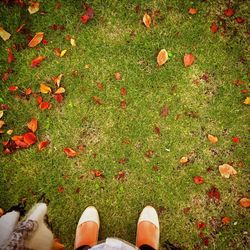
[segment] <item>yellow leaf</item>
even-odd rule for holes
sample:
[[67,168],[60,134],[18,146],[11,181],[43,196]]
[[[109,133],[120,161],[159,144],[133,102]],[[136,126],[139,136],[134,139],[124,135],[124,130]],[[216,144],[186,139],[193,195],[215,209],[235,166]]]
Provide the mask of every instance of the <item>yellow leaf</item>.
[[185,164],[189,161],[188,157],[184,156],[180,159],[179,163],[180,162],[181,164]]
[[224,164],[219,166],[219,171],[222,177],[228,178],[231,176],[229,175],[233,175],[237,174],[237,172],[231,165],[227,164]]
[[55,93],[56,94],[61,94],[65,92],[65,89],[62,87],[61,87],[57,89]]
[[162,65],[165,64],[168,59],[168,52],[164,49],[162,49],[159,53],[157,57],[157,62],[160,67]]
[[40,86],[40,92],[46,94],[51,92],[52,91],[50,87],[43,83],[41,83]]
[[4,113],[5,112],[1,110],[0,113],[0,118],[2,118]]
[[76,43],[75,39],[71,38],[70,41],[71,45],[74,47],[76,47]]
[[30,6],[29,4],[28,10],[30,14],[33,14],[39,11],[39,7],[40,3],[38,2],[34,2],[30,1]]
[[147,28],[150,28],[151,20],[151,18],[146,12],[143,17],[143,22]]
[[9,136],[10,135],[13,133],[13,129],[12,131],[11,129],[6,132]]
[[244,102],[244,104],[249,105],[250,105],[250,97],[247,97]]
[[218,138],[217,137],[210,134],[207,135],[209,136],[207,136],[209,141],[213,144],[216,144],[218,142]]
[[11,35],[11,34],[6,31],[1,27],[0,28],[0,34],[1,38],[5,41],[9,39]]
[[61,50],[60,57],[63,57],[67,51],[66,49],[62,51]]

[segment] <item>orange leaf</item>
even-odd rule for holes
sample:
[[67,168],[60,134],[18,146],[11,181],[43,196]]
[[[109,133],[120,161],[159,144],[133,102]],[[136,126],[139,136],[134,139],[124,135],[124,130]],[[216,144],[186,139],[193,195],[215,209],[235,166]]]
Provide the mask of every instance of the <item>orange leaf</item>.
[[189,162],[189,161],[188,157],[184,156],[180,159],[179,163],[180,161],[181,164],[185,164]]
[[199,11],[195,8],[190,8],[188,12],[188,13],[193,15],[197,13]]
[[122,87],[120,91],[121,91],[121,95],[124,96],[126,95],[126,88],[124,87]]
[[40,92],[46,94],[51,92],[52,91],[50,87],[43,83],[41,83],[40,86]]
[[70,148],[64,148],[64,152],[65,152],[67,156],[72,158],[76,156],[77,154],[78,153],[74,150]]
[[31,63],[31,67],[34,67],[32,68],[37,67],[41,64],[41,63],[44,59],[45,60],[46,57],[44,56],[38,56],[37,58],[33,59]]
[[46,148],[49,143],[49,141],[41,141],[38,146],[38,149],[41,150],[45,148]]
[[61,244],[59,239],[58,238],[54,238],[53,247],[52,245],[52,250],[64,250],[65,248],[63,244]]
[[27,148],[30,146],[25,142],[20,140],[16,140],[15,143],[18,147],[23,148]]
[[229,217],[223,217],[221,221],[224,225],[229,224],[231,220],[231,218]]
[[147,28],[150,28],[151,20],[151,18],[146,12],[143,17],[143,22]]
[[44,34],[43,32],[38,32],[31,40],[28,45],[30,47],[34,47],[36,46],[43,40]]
[[23,134],[23,139],[26,144],[31,145],[35,144],[37,140],[37,139],[36,135],[32,132],[27,132],[29,133]]
[[14,141],[21,140],[22,141],[23,140],[23,136],[22,135],[18,136],[20,135],[15,135],[14,137],[13,135],[11,139]]
[[231,176],[229,175],[233,175],[237,174],[237,172],[231,165],[227,164],[224,164],[219,166],[219,171],[222,177],[228,178]]
[[103,84],[99,82],[97,85],[98,89],[102,91],[104,88]]
[[38,122],[37,119],[33,118],[31,120],[27,125],[30,130],[34,133],[36,132],[38,126]]
[[54,51],[55,55],[59,57],[60,57],[61,53],[61,49],[59,48],[55,48]]
[[121,80],[122,78],[120,73],[118,72],[117,72],[113,75],[115,75],[115,79],[117,80]]
[[32,93],[32,89],[31,88],[27,88],[25,91],[26,96],[27,95],[30,95]]
[[53,82],[55,83],[57,87],[60,87],[60,84],[63,74],[60,74],[60,75],[56,77],[52,77]]
[[249,208],[250,206],[250,199],[249,199],[245,197],[240,200],[240,205],[245,208]]
[[9,86],[8,90],[11,91],[15,91],[19,88],[16,86]]
[[204,183],[204,178],[200,176],[195,176],[193,179],[195,183],[199,185],[203,183]]
[[218,142],[218,138],[217,137],[210,134],[207,135],[209,136],[207,136],[209,141],[213,144],[216,144]]
[[64,187],[60,186],[58,189],[59,194],[60,193],[63,193],[64,191]]
[[187,67],[193,64],[194,63],[194,59],[195,59],[193,54],[189,53],[191,54],[185,54],[184,59],[184,63],[185,67]]
[[34,2],[30,1],[29,4],[28,10],[30,14],[33,14],[39,11],[39,7],[40,3],[38,2]]
[[157,57],[157,62],[160,67],[162,65],[165,64],[168,59],[168,52],[164,49],[162,49],[159,53]]

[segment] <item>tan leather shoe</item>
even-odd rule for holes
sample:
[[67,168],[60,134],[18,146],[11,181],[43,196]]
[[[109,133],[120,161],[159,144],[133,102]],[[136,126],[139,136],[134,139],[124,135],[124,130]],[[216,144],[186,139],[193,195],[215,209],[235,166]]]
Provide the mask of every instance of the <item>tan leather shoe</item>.
[[158,216],[156,210],[151,206],[146,206],[141,213],[138,221],[137,228],[136,245],[139,249],[142,245],[147,245],[157,250],[159,246],[160,229],[159,224]]
[[78,223],[76,231],[75,244],[74,248],[76,249],[82,246],[88,246],[92,247],[92,246],[97,244],[99,231],[99,227],[100,225],[98,212],[95,207],[91,206],[88,206],[84,211]]

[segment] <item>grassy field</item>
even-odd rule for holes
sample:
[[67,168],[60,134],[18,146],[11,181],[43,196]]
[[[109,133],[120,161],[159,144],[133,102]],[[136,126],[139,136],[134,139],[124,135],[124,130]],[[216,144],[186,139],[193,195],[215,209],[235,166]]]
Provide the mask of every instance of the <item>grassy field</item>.
[[[42,151],[38,151],[38,143],[26,149],[19,149],[9,155],[3,154],[3,145],[0,146],[0,206],[5,210],[21,202],[26,202],[26,211],[42,197],[49,205],[49,220],[55,234],[69,250],[73,248],[75,229],[80,215],[87,206],[94,205],[99,210],[101,220],[100,239],[110,236],[115,236],[134,243],[138,216],[143,207],[149,204],[155,207],[159,214],[161,230],[160,249],[169,249],[171,244],[182,249],[246,249],[250,243],[249,228],[249,210],[240,206],[238,201],[243,197],[249,197],[249,154],[246,149],[249,139],[249,107],[243,103],[248,95],[248,55],[249,28],[247,20],[249,11],[247,1],[232,1],[232,7],[236,13],[231,17],[225,17],[224,12],[228,7],[228,1],[159,1],[103,1],[97,0],[87,2],[94,10],[94,18],[85,24],[81,23],[81,17],[85,11],[81,1],[61,1],[61,7],[56,1],[40,0],[40,12],[30,15],[25,6],[0,4],[0,25],[13,35],[7,42],[0,40],[0,75],[4,74],[10,66],[14,69],[8,80],[0,84],[0,102],[9,106],[2,118],[5,123],[0,136],[2,142],[28,131],[26,124],[34,117],[38,120],[39,126],[36,135],[40,141],[49,140],[50,144]],[[36,100],[42,82],[55,89],[51,76],[64,75],[61,82],[66,91],[62,103],[57,103],[50,94],[41,94],[53,107],[49,110],[40,110]],[[48,45],[40,44],[34,48],[29,48],[26,35],[15,30],[25,21],[28,34],[32,36],[37,32],[43,32]],[[234,167],[238,174],[227,179],[220,175],[218,166],[227,163]],[[161,49],[165,49],[173,54],[164,66],[157,67],[156,57]],[[214,186],[219,190],[221,199],[217,202],[210,201],[208,193]],[[195,63],[189,67],[184,67],[183,58],[186,53],[192,53],[195,57]],[[40,54],[47,57],[38,68],[30,68],[31,61]],[[19,50],[12,48],[16,60],[8,66],[6,49],[15,45]],[[143,26],[142,19],[145,11],[154,18],[150,28]],[[79,152],[75,158],[68,158],[64,152],[64,148],[71,148]],[[67,49],[66,54],[60,58],[55,55],[54,48]],[[193,176],[202,176],[205,182],[198,186],[193,180]],[[218,143],[212,144],[207,138],[208,133],[218,137]],[[48,27],[54,24],[63,25],[65,29],[56,31]],[[212,34],[210,27],[214,21],[219,27],[218,32]],[[20,93],[30,87],[33,93],[28,98]],[[67,39],[67,34],[75,39],[77,46],[73,47]],[[224,217],[231,217],[231,222],[225,226],[220,220]],[[191,6],[199,11],[194,15],[187,13]],[[203,230],[197,228],[197,222],[204,222],[206,226]],[[182,156],[189,158],[187,164],[180,164]],[[13,85],[19,87],[15,93],[7,89]],[[165,117],[161,114],[163,107],[169,108]],[[243,17],[246,22],[238,23],[235,17]],[[93,95],[100,99],[101,105],[93,101]],[[118,71],[122,78],[118,81],[114,75]],[[121,87],[126,89],[126,96],[121,95]],[[103,83],[103,90],[98,89],[98,83]],[[126,100],[126,108],[121,108],[121,103]],[[11,135],[6,134],[7,130],[14,130]],[[234,137],[239,138],[239,142],[233,142]]]

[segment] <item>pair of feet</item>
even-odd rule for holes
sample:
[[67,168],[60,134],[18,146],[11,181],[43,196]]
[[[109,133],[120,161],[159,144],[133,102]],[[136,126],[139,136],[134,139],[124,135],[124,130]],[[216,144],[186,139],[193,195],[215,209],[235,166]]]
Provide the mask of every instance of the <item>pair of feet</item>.
[[[158,216],[156,210],[150,206],[146,206],[141,213],[137,225],[136,246],[139,248],[146,245],[154,249],[158,249],[159,241],[159,237],[160,233]],[[75,245],[75,249],[84,246],[89,246],[91,247],[97,244],[100,224],[98,212],[95,207],[91,206],[86,208],[81,217],[78,223],[76,231]]]

